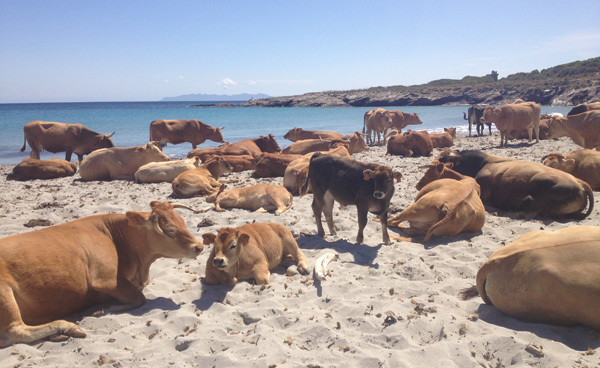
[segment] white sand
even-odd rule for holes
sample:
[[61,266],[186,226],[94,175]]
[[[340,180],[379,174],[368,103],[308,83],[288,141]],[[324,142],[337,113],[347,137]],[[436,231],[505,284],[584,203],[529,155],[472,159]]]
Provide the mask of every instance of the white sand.
[[[216,232],[221,226],[237,226],[254,221],[283,223],[292,230],[311,267],[320,255],[333,251],[339,253],[340,259],[331,263],[332,277],[318,283],[310,276],[286,277],[283,266],[271,275],[270,284],[263,288],[242,281],[232,288],[224,286],[205,286],[201,283],[210,246],[195,260],[160,259],[151,267],[151,283],[143,290],[148,300],[144,306],[128,313],[98,317],[83,315],[74,317],[87,334],[86,338],[57,343],[20,344],[0,350],[2,367],[110,366],[121,367],[269,367],[459,367],[534,366],[547,367],[598,366],[600,352],[588,355],[600,345],[599,332],[585,327],[570,328],[522,322],[504,315],[478,298],[462,302],[458,296],[460,290],[474,284],[477,269],[493,251],[530,231],[541,229],[557,229],[573,225],[600,225],[598,197],[594,212],[583,221],[556,221],[547,218],[517,215],[488,208],[486,224],[480,233],[462,234],[452,238],[435,238],[427,244],[400,242],[382,245],[380,226],[370,214],[363,245],[354,244],[357,230],[355,206],[334,210],[339,237],[318,238],[311,208],[312,194],[301,198],[295,197],[293,207],[282,215],[256,214],[237,209],[220,213],[212,211],[197,215],[181,210],[189,228],[200,239],[203,232]],[[171,184],[137,184],[125,181],[101,182],[81,182],[78,176],[45,181],[7,182],[4,175],[13,167],[5,166],[0,169],[0,237],[32,230],[22,226],[32,219],[46,219],[58,224],[97,213],[124,212],[129,209],[148,211],[150,200],[175,201],[200,209],[209,206],[203,198],[178,200],[170,197]],[[484,148],[494,154],[538,162],[544,154],[554,151],[566,153],[578,148],[567,138],[530,145],[512,140],[510,148],[498,149],[499,137],[497,131],[493,137],[473,138],[458,136],[454,149]],[[433,158],[385,157],[385,148],[379,147],[353,157],[357,160],[387,164],[401,171],[404,177],[392,199],[391,213],[398,212],[412,203],[417,192],[414,186],[424,171],[418,168]],[[256,182],[245,171],[234,186],[248,185]],[[543,350],[543,357],[530,353],[527,348],[531,343]],[[197,228],[203,219],[214,220],[215,226]],[[281,178],[259,181],[282,184]]]

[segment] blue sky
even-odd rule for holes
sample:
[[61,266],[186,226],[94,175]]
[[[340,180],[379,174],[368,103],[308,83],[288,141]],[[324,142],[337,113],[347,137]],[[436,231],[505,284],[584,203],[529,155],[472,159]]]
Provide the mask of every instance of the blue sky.
[[311,1],[188,1],[0,0],[0,103],[29,102],[128,101],[155,101],[164,97],[195,93],[223,94],[258,93],[280,96],[331,90],[343,90],[380,86],[421,84],[440,78],[459,79],[467,75],[481,76],[497,69],[501,78],[513,73],[542,69],[569,62],[600,56],[600,1],[456,1]]

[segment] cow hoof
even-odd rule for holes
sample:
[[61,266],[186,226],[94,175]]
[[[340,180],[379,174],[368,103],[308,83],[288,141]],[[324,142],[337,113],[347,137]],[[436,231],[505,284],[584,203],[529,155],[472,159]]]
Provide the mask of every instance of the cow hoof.
[[68,336],[76,338],[84,338],[86,337],[86,333],[79,328],[77,327],[73,327],[66,331],[65,334]]

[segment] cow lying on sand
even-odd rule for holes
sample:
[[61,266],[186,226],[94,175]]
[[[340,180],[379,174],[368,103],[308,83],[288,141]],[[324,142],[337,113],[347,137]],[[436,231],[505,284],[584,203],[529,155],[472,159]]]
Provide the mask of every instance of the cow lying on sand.
[[319,236],[324,237],[325,233],[321,221],[321,214],[324,213],[331,236],[337,234],[333,222],[333,209],[334,201],[338,201],[342,205],[356,205],[358,214],[358,233],[356,243],[363,243],[363,230],[367,223],[367,216],[368,212],[378,215],[381,223],[383,242],[389,244],[390,240],[387,230],[387,213],[390,201],[394,191],[394,180],[401,181],[401,173],[393,171],[390,167],[374,164],[359,162],[351,159],[318,153],[315,153],[310,160],[308,177],[300,189],[300,195],[307,193],[309,183],[313,192],[313,198],[312,207],[317,226]]
[[[418,193],[413,204],[397,215],[388,220],[388,225],[400,227],[403,232],[409,235],[425,235],[423,242],[427,242],[432,236],[454,236],[462,232],[475,232],[481,230],[485,222],[485,209],[480,197],[480,188],[474,178],[462,175],[451,169],[452,163],[443,164],[436,161],[427,166],[428,169],[417,185]],[[410,228],[401,227],[400,223],[408,220]]]
[[300,250],[290,230],[281,224],[273,223],[253,223],[234,228],[220,228],[217,234],[211,233],[202,234],[204,245],[214,244],[206,265],[205,284],[220,284],[234,285],[239,280],[254,280],[256,284],[261,285],[269,283],[269,271],[277,267],[285,258],[290,257],[297,262],[298,271],[302,274],[308,274],[308,268],[305,256]]
[[212,194],[218,191],[222,184],[216,180],[224,173],[231,172],[232,168],[227,161],[220,156],[214,156],[206,162],[206,163],[191,170],[185,171],[178,175],[172,182],[172,191],[175,196],[186,198],[204,196]]
[[408,157],[425,156],[431,156],[434,146],[431,137],[427,131],[413,131],[409,129],[406,132],[393,135],[390,137],[387,143],[387,155],[400,155]]
[[505,314],[521,320],[569,326],[582,325],[600,330],[600,252],[600,227],[584,226],[574,226],[554,231],[533,231],[524,235],[493,253],[477,272],[476,285],[463,291],[462,298],[467,299],[480,295],[486,304],[492,305]]
[[171,183],[178,175],[186,171],[194,169],[199,165],[200,160],[198,157],[188,158],[188,159],[164,161],[165,162],[151,162],[140,167],[135,173],[134,177],[136,182],[141,183],[148,183],[167,182]]
[[22,162],[15,166],[10,174],[7,175],[6,180],[13,180],[22,181],[40,179],[48,179],[59,178],[69,176],[73,176],[77,170],[77,166],[73,163],[61,159],[55,158],[44,160],[25,158]]
[[216,211],[220,212],[224,211],[223,207],[228,208],[239,208],[259,212],[274,212],[277,216],[292,207],[293,201],[293,196],[283,186],[264,184],[260,183],[247,187],[225,190],[225,184],[221,185],[219,191],[207,197],[206,201],[210,203],[214,202]]
[[173,208],[189,208],[185,206],[154,201],[150,205],[152,212],[128,211],[124,214],[111,214],[92,216],[35,231],[10,236],[0,240],[0,347],[22,342],[31,342],[51,336],[58,340],[68,337],[86,337],[84,333],[76,324],[58,319],[90,307],[115,301],[120,303],[109,308],[109,312],[120,312],[137,308],[146,302],[142,290],[149,280],[149,269],[153,261],[161,257],[176,258],[195,258],[204,247],[187,229],[183,218],[174,212]]
[[594,202],[592,190],[588,184],[567,173],[551,168],[540,163],[535,163],[500,157],[476,150],[455,151],[445,148],[437,158],[441,162],[451,162],[454,170],[461,174],[474,177],[480,186],[482,201],[499,209],[537,213],[543,213],[553,216],[565,215],[581,219],[589,215],[592,211]]
[[332,131],[324,131],[308,130],[304,130],[301,128],[294,127],[294,128],[290,130],[284,135],[284,139],[291,140],[289,141],[295,142],[300,140],[311,139],[335,140],[339,140],[343,139],[343,135],[339,133]]
[[551,153],[543,157],[542,161],[544,165],[566,172],[586,182],[591,186],[593,190],[600,190],[600,152],[595,150],[585,149],[578,149],[566,155],[558,153]]

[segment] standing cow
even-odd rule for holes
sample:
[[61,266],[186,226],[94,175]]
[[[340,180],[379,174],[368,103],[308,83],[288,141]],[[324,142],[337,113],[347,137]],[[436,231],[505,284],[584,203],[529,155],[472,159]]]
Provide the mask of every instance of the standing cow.
[[[468,110],[468,116],[463,110],[463,116],[464,120],[468,120],[469,124],[468,123],[469,135],[470,137],[471,135],[472,126],[475,125],[478,136],[482,136],[484,133],[484,126],[482,121],[481,123],[481,118],[485,109],[488,106],[482,105],[472,105]],[[490,136],[492,135],[491,128],[491,122],[487,122],[488,127]]]
[[501,141],[500,146],[508,146],[508,137],[511,132],[515,130],[527,129],[528,133],[528,141],[531,142],[532,138],[532,132],[535,131],[536,143],[539,143],[540,105],[534,102],[520,102],[516,103],[503,105],[498,108],[491,106],[486,107],[480,121],[484,123],[494,123],[500,132]]
[[30,158],[36,159],[40,159],[40,151],[45,150],[52,153],[65,152],[65,160],[70,162],[72,153],[77,154],[79,163],[83,160],[83,156],[88,154],[97,149],[114,147],[111,137],[115,133],[109,134],[100,134],[89,129],[81,124],[73,124],[56,122],[36,121],[31,121],[24,126],[24,144],[21,149],[22,153],[26,148],[27,142],[31,148]]
[[193,149],[197,149],[197,145],[204,143],[207,139],[219,143],[225,143],[221,131],[222,128],[214,128],[196,119],[182,120],[168,120],[162,119],[152,121],[150,125],[150,140],[156,142],[157,146],[161,149],[168,143],[177,144],[188,142],[192,144]]

